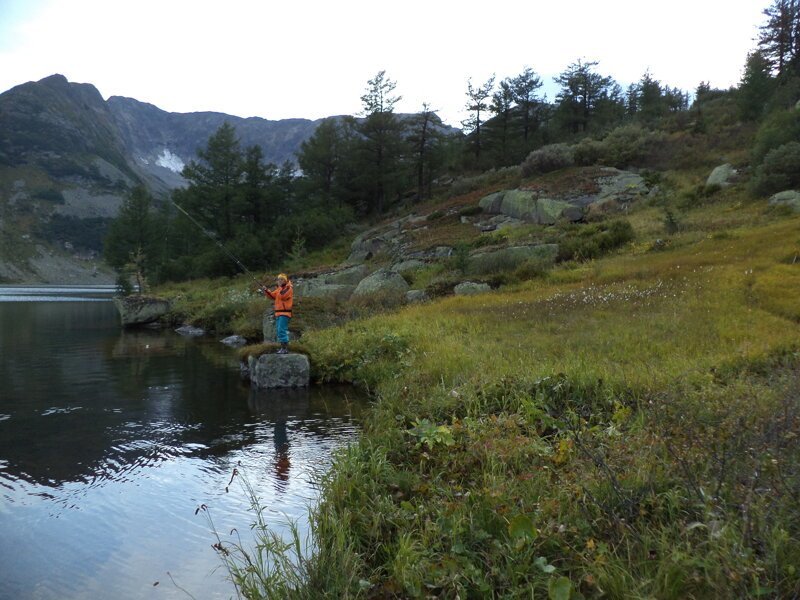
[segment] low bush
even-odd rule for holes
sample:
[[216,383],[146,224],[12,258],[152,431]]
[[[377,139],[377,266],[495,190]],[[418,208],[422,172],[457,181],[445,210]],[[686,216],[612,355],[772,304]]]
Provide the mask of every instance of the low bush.
[[472,216],[477,215],[482,213],[482,208],[478,205],[468,206],[463,208],[459,210],[458,214],[461,216]]
[[767,153],[762,164],[758,167],[752,182],[752,190],[757,195],[766,195],[794,188],[800,186],[800,143],[794,141],[778,147]]
[[752,152],[753,164],[760,164],[770,151],[790,142],[800,140],[800,111],[793,108],[788,110],[780,110],[772,113],[766,118],[757,132]]
[[608,165],[620,168],[647,166],[649,156],[654,147],[664,140],[664,134],[660,132],[653,132],[636,125],[625,125],[615,129],[603,140],[601,161]]
[[626,220],[616,220],[609,222],[603,222],[590,225],[577,226],[563,239],[559,241],[559,251],[557,257],[557,261],[579,260],[588,260],[597,258],[633,240],[636,235],[630,222]]
[[561,143],[544,146],[530,153],[521,166],[522,177],[530,177],[534,175],[546,173],[568,167],[573,166],[574,162],[574,152],[571,146]]
[[525,261],[514,270],[513,274],[516,279],[520,281],[542,278],[547,276],[553,266],[552,262],[543,259],[533,258]]
[[606,146],[603,142],[589,138],[585,138],[573,147],[575,165],[581,166],[593,166],[599,162],[606,152]]

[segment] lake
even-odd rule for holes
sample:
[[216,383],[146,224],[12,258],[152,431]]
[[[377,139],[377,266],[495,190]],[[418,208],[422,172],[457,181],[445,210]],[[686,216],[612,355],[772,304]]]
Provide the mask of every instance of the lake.
[[316,478],[329,467],[333,451],[355,441],[366,398],[351,388],[318,387],[280,392],[255,392],[241,381],[234,351],[212,338],[186,339],[170,331],[122,331],[107,288],[0,288],[0,598],[188,598],[182,588],[198,599],[235,597],[235,591],[211,544],[215,541],[205,510],[195,514],[199,505],[207,505],[216,529],[225,537],[234,527],[247,539],[253,516],[239,477],[230,480],[235,469],[247,478],[266,508],[268,520],[275,529],[284,532],[287,519],[299,520],[301,531],[307,534],[307,510],[317,497]]

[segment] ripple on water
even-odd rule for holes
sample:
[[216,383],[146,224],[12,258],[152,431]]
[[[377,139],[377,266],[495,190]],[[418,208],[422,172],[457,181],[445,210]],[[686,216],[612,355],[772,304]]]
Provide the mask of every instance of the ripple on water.
[[51,407],[42,412],[40,416],[48,416],[58,414],[68,414],[72,412],[83,410],[83,407],[78,406],[76,407]]

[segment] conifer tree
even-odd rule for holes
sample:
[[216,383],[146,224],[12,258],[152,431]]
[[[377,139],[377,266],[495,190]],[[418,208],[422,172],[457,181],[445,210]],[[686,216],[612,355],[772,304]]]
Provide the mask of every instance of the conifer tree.
[[397,83],[387,77],[385,71],[380,71],[373,79],[369,80],[366,93],[361,98],[365,118],[355,126],[362,139],[356,146],[357,157],[360,166],[358,179],[366,196],[368,210],[374,214],[382,214],[387,200],[397,193],[400,176],[403,139],[402,126],[393,111],[394,107],[401,97],[393,95]]
[[487,101],[491,96],[495,80],[494,74],[482,84],[477,87],[473,86],[471,77],[468,81],[468,88],[466,94],[468,98],[466,109],[472,114],[465,120],[461,122],[466,134],[469,134],[474,150],[476,162],[480,165],[482,144],[481,133],[481,129],[485,119],[485,114],[489,108]]
[[760,28],[758,47],[764,57],[770,64],[774,73],[779,77],[783,78],[791,74],[800,76],[800,0],[773,0],[772,4],[763,11],[767,21]]
[[238,186],[243,172],[243,163],[240,145],[233,126],[226,122],[209,138],[206,148],[198,150],[199,162],[190,161],[181,174],[189,181],[190,185],[181,198],[191,209],[195,217],[224,241],[233,238],[234,208]]
[[737,102],[741,118],[745,120],[756,120],[764,114],[766,106],[775,88],[775,81],[770,73],[771,69],[770,63],[760,50],[756,50],[748,55],[743,75],[737,93]]
[[538,110],[540,101],[536,93],[542,85],[541,79],[530,67],[526,67],[523,72],[509,81],[513,100],[519,108],[521,114],[522,128],[523,150],[527,152],[531,135],[539,125]]
[[[593,70],[599,63],[595,61],[584,62],[580,59],[571,64],[554,80],[561,85],[561,89],[557,97],[559,113],[565,123],[567,129],[575,133],[587,131],[592,121],[604,99],[612,99],[615,84],[611,76],[603,76]],[[622,93],[620,88],[618,92],[620,102]]]

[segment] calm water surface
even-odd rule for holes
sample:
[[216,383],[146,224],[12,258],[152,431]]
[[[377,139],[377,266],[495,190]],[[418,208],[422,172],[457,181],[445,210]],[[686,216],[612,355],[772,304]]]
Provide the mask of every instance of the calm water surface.
[[71,291],[19,289],[0,288],[0,598],[188,598],[178,585],[199,599],[236,596],[211,546],[214,540],[205,512],[194,513],[202,503],[208,506],[216,528],[224,535],[235,527],[247,537],[253,516],[238,480],[229,485],[234,468],[245,474],[261,498],[276,529],[283,529],[287,518],[303,520],[316,495],[314,476],[328,468],[332,451],[355,440],[364,399],[351,389],[313,388],[307,392],[255,393],[240,381],[234,353],[214,339],[185,339],[171,332],[122,332],[117,315],[104,290]]

